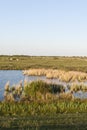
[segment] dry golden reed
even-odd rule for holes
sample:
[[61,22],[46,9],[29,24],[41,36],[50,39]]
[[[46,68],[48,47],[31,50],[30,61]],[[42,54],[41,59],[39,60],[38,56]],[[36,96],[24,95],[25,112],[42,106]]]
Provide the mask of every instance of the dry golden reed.
[[34,69],[24,70],[23,73],[24,75],[39,76],[46,76],[46,78],[51,78],[49,79],[53,78],[57,78],[61,81],[68,82],[73,81],[77,81],[81,82],[82,81],[86,81],[87,79],[87,73],[75,71],[69,71],[67,72],[62,70],[52,69],[46,69],[42,68],[44,69]]

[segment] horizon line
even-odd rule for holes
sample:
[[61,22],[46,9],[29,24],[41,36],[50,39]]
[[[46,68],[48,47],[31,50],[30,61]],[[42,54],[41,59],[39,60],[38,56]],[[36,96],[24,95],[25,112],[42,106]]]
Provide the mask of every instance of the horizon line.
[[62,55],[33,55],[21,54],[0,54],[0,56],[23,56],[36,57],[87,57],[86,55],[82,56],[81,54],[81,56],[79,55],[75,56],[77,55],[68,56],[70,55],[64,55],[66,56]]

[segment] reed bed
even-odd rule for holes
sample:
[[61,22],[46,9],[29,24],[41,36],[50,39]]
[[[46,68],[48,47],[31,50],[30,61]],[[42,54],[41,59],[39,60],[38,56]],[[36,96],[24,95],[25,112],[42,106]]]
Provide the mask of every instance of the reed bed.
[[86,81],[87,79],[87,73],[75,71],[68,71],[67,73],[67,71],[52,69],[46,69],[42,68],[44,69],[34,69],[24,70],[23,73],[24,75],[33,76],[46,76],[46,78],[53,79],[51,78],[56,78],[60,80],[61,81],[67,82],[80,81],[78,82]]

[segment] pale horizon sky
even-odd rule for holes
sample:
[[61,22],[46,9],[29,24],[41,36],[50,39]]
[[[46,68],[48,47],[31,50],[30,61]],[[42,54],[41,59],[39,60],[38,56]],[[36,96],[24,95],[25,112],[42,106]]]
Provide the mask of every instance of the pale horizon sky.
[[21,55],[52,56],[87,56],[87,0],[13,0],[0,0],[0,55]]

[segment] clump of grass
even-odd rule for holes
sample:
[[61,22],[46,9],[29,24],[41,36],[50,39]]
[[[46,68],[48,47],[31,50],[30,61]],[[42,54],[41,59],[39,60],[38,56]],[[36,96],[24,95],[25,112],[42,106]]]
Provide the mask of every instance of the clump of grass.
[[80,91],[87,92],[87,85],[81,84],[77,84],[75,83],[71,85],[70,90],[76,92]]
[[39,80],[40,81],[33,81],[29,83],[26,81],[24,81],[24,86],[23,88],[21,81],[20,84],[16,85],[17,86],[10,87],[9,84],[6,84],[5,88],[4,97],[5,101],[19,101],[23,100],[21,101],[26,100],[24,101],[28,100],[29,101],[34,100],[38,100],[42,99],[43,100],[47,100],[49,98],[53,98],[54,96],[54,94],[60,93],[65,91],[65,89],[63,85],[59,85],[55,84],[47,83],[43,81]]
[[[27,84],[27,85],[24,89],[25,95],[29,96],[35,99],[37,99],[40,95],[40,99],[41,98],[45,100],[48,98],[46,97],[52,97],[53,94],[60,93],[63,91],[65,91],[65,89],[63,85],[51,84],[49,84],[40,80],[41,81],[34,81],[29,84]],[[48,95],[50,96],[47,96]]]

